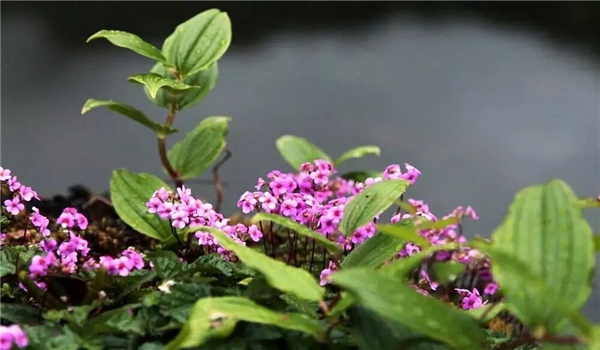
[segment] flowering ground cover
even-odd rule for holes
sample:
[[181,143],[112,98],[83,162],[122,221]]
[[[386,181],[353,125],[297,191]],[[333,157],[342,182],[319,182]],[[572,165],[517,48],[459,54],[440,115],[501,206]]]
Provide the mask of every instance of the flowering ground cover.
[[[230,117],[208,117],[167,151],[166,136],[178,131],[173,126],[178,111],[198,104],[215,85],[218,75],[217,62],[231,43],[231,25],[228,15],[217,10],[208,10],[179,25],[160,50],[131,33],[101,30],[88,40],[103,38],[157,62],[150,73],[131,76],[129,81],[142,85],[150,101],[167,110],[164,125],[154,121],[135,108],[112,100],[87,100],[81,113],[104,106],[151,129],[156,136],[160,162],[172,180],[173,187],[153,175],[117,169],[110,180],[110,201],[75,188],[69,200],[41,200],[35,190],[21,183],[12,169],[0,168],[2,231],[0,238],[1,313],[0,348],[63,349],[376,349],[600,349],[600,329],[579,312],[589,295],[599,241],[582,215],[583,210],[600,206],[600,198],[578,198],[566,183],[559,179],[526,188],[517,193],[504,222],[487,238],[466,239],[469,220],[480,220],[474,208],[460,205],[450,213],[435,213],[423,199],[410,198],[410,188],[419,185],[420,170],[411,164],[392,164],[376,171],[359,170],[342,174],[335,169],[349,159],[381,154],[378,146],[358,146],[334,159],[305,138],[285,134],[275,143],[290,170],[266,170],[255,186],[240,195],[237,206],[242,214],[229,217],[220,211],[223,195],[218,169],[232,156],[226,142]],[[213,204],[195,196],[184,183],[212,167],[217,201]]]

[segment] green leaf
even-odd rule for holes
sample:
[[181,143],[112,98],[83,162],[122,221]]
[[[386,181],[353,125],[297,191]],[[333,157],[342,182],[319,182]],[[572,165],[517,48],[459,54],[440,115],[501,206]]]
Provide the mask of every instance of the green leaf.
[[15,263],[16,259],[16,255],[13,250],[7,249],[6,246],[2,246],[2,248],[0,251],[0,277],[3,277],[7,275],[16,274],[16,268]]
[[385,234],[395,237],[404,241],[405,242],[413,242],[417,244],[422,247],[426,248],[431,246],[430,242],[424,237],[420,235],[414,225],[411,223],[403,225],[393,224],[389,224],[377,225],[378,230]]
[[593,237],[595,249],[595,252],[600,252],[600,236],[596,235]]
[[201,298],[207,297],[211,295],[211,285],[195,283],[177,283],[170,287],[170,292],[162,295],[160,299],[160,303],[161,313],[172,317],[179,322],[185,323],[189,317],[190,311],[195,302]]
[[209,67],[221,57],[227,50],[230,44],[232,35],[231,24],[230,20],[227,14],[216,9],[210,9],[199,14],[176,27],[175,31],[165,40],[163,47],[163,52],[168,60],[174,64],[179,74],[183,77],[191,75]]
[[370,267],[375,268],[381,265],[386,261],[396,255],[402,248],[406,242],[403,240],[385,234],[377,233],[375,235],[356,247],[342,262],[342,267],[346,268],[355,267]]
[[325,237],[321,234],[311,230],[307,227],[280,215],[265,213],[258,213],[250,220],[254,223],[258,223],[260,221],[270,221],[277,224],[287,228],[300,234],[314,239],[317,243],[326,248],[329,252],[334,253],[338,253],[342,251],[340,247]]
[[227,117],[207,117],[193,130],[189,133],[180,141],[175,144],[168,152],[168,156],[172,165],[183,180],[195,177],[199,175],[211,165],[219,156],[221,152],[226,146],[226,142],[225,138],[228,131],[228,124],[231,118]]
[[[183,84],[190,86],[199,86],[199,88],[182,91],[178,92],[175,96],[177,110],[183,110],[199,102],[215,87],[218,76],[218,66],[216,62],[209,67],[192,75],[188,76],[183,79]],[[155,98],[152,97],[148,88],[145,88],[144,90],[148,98],[157,105],[169,109],[172,97],[172,92],[167,89],[159,89]],[[176,77],[171,73],[161,64],[155,64],[151,70],[151,73],[157,74],[162,77],[168,79],[176,79]]]
[[370,310],[359,305],[354,305],[348,311],[350,319],[352,334],[356,341],[359,348],[363,350],[370,350],[374,349],[383,350],[389,350],[404,349],[411,350],[424,349],[433,350],[442,349],[446,350],[448,348],[438,343],[411,330],[407,327],[385,318]]
[[0,315],[2,319],[8,320],[13,323],[22,324],[20,325],[27,324],[38,323],[42,321],[41,312],[39,308],[35,308],[29,305],[12,303],[3,302]]
[[100,107],[105,107],[113,111],[131,119],[153,130],[160,138],[170,134],[177,132],[177,130],[160,124],[153,121],[140,111],[128,105],[123,104],[110,100],[102,100],[88,99],[84,105],[81,112],[82,115],[87,113],[92,109]]
[[130,77],[128,79],[129,82],[141,84],[147,88],[152,99],[155,99],[159,90],[164,87],[168,88],[171,92],[169,93],[175,93],[192,89],[200,89],[200,86],[193,86],[187,85],[177,80],[166,78],[154,73],[150,73],[148,74],[141,74]]
[[587,198],[582,198],[577,201],[577,205],[580,207],[585,209],[590,208],[596,208],[600,207],[600,198],[596,197],[596,198],[589,197]]
[[295,170],[299,171],[302,164],[305,163],[320,159],[328,161],[332,161],[330,157],[315,145],[306,139],[297,136],[289,135],[285,135],[278,138],[276,142],[276,145],[281,155]]
[[415,218],[415,224],[419,230],[438,229],[438,230],[447,228],[449,226],[458,224],[459,220],[456,217],[452,216],[448,218],[435,221],[431,221],[426,219],[427,218],[419,217]]
[[287,329],[304,332],[319,338],[323,337],[324,329],[318,321],[303,314],[293,313],[284,314],[273,311],[259,305],[246,298],[234,297],[221,297],[217,298],[204,298],[197,301],[191,312],[190,318],[176,338],[168,344],[165,350],[169,350],[201,346],[212,339],[227,337],[239,321],[243,321],[276,326]]
[[[531,269],[532,273],[541,277],[549,292],[559,299],[567,301],[567,305],[578,310],[585,302],[591,291],[591,278],[595,263],[593,237],[591,228],[583,216],[582,210],[576,204],[578,199],[568,185],[560,180],[554,180],[546,184],[529,187],[519,192],[510,207],[509,213],[504,222],[495,231],[492,236],[494,248],[509,254]],[[513,296],[512,302],[519,305],[520,313],[528,323],[543,322],[549,327],[556,327],[550,309],[541,304],[538,295],[521,292]],[[535,310],[537,304],[543,313],[534,312],[530,314],[529,310]]]
[[146,204],[156,190],[162,187],[169,188],[163,181],[151,175],[142,173],[136,174],[124,169],[118,169],[113,172],[110,183],[111,191],[111,198],[114,208],[121,219],[135,230],[148,236],[160,240],[164,240],[171,237],[171,228],[168,220],[163,220],[157,215],[149,213],[147,210]]
[[358,268],[343,270],[331,275],[332,281],[352,294],[360,305],[398,323],[406,326],[412,330],[430,338],[446,343],[454,348],[467,350],[482,349],[481,345],[485,340],[485,334],[474,319],[457,309],[448,306],[436,299],[422,295],[399,280],[368,268]]
[[218,243],[226,249],[235,253],[241,261],[245,263],[248,267],[259,272],[264,275],[269,285],[278,290],[289,293],[299,298],[314,301],[320,301],[324,295],[324,289],[320,287],[316,280],[308,271],[298,268],[291,267],[280,261],[275,260],[251,248],[238,244],[221,231],[210,227],[198,227],[193,229],[197,231],[203,231],[210,232],[218,241]]
[[316,310],[319,308],[318,303],[308,301],[298,298],[291,294],[283,294],[279,297],[293,310],[305,314],[313,318],[317,319],[318,315]]
[[585,336],[591,337],[593,332],[593,325],[578,311],[579,307],[573,305],[570,298],[559,298],[552,289],[548,286],[540,275],[533,272],[532,264],[521,261],[514,256],[493,245],[478,243],[474,247],[491,258],[492,262],[492,272],[506,298],[505,303],[512,313],[531,330],[542,327],[551,334],[555,334],[568,322],[582,332]]
[[132,281],[128,281],[128,282],[122,292],[115,298],[115,303],[120,301],[128,295],[135,291],[140,289],[142,285],[143,285],[153,280],[157,277],[157,270],[144,270],[144,274],[140,276],[135,276]]
[[455,280],[465,271],[466,265],[458,262],[452,261],[445,262],[434,262],[432,267],[434,274],[434,279],[441,284],[446,284]]
[[98,293],[104,289],[109,285],[110,281],[106,268],[102,267],[96,270],[96,274],[93,280],[89,283],[89,287],[87,292],[84,297],[82,304],[91,304],[94,300],[98,299]]
[[449,250],[454,250],[460,247],[456,242],[442,245],[434,246],[423,249],[422,251],[410,256],[400,259],[394,260],[389,264],[382,266],[381,271],[386,274],[394,277],[400,280],[404,280],[417,268],[421,265],[423,259],[438,251]]
[[338,166],[348,160],[354,158],[362,158],[370,154],[373,154],[379,156],[381,152],[380,148],[376,146],[361,146],[349,150],[344,153],[334,161],[334,166]]
[[361,183],[365,182],[365,180],[369,178],[373,178],[382,177],[382,172],[378,171],[366,170],[361,170],[357,171],[353,171],[345,173],[341,175],[342,178],[348,180],[352,180],[356,182],[361,182]]
[[121,308],[105,312],[99,316],[92,319],[86,323],[85,327],[86,331],[95,334],[111,332],[117,331],[121,332],[142,334],[143,332],[140,320],[134,317],[130,308],[126,306]]
[[153,263],[154,269],[158,275],[161,279],[166,280],[172,279],[180,274],[182,271],[183,264],[180,261],[178,256],[174,252],[170,251],[158,251],[150,254],[150,259]]
[[382,181],[371,185],[367,187],[360,193],[351,199],[345,208],[343,217],[339,226],[341,231],[347,236],[353,234],[355,230],[371,221],[378,214],[382,212],[394,203],[401,194],[405,191],[409,184],[407,181],[399,179]]
[[104,38],[110,41],[113,45],[131,50],[139,54],[152,59],[168,66],[173,66],[165,58],[161,52],[161,51],[152,45],[144,41],[136,35],[127,32],[114,30],[101,30],[87,39],[86,43],[99,38]]
[[51,293],[47,293],[43,290],[38,287],[28,275],[27,271],[20,271],[18,275],[19,282],[22,284],[28,295],[34,299],[39,303],[43,303],[41,302],[44,301],[44,305],[49,309],[62,309],[66,308],[66,304],[62,301],[53,296]]

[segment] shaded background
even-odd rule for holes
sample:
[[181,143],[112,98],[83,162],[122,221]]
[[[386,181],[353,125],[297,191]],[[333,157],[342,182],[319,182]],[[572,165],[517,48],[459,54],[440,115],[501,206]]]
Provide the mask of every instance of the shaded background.
[[[354,146],[373,143],[382,147],[383,155],[349,162],[340,169],[383,169],[387,164],[409,162],[424,172],[409,196],[426,200],[436,214],[443,215],[458,205],[474,205],[482,220],[465,224],[468,235],[488,235],[502,220],[516,190],[561,176],[582,196],[600,195],[600,8],[596,3],[221,3],[26,3],[2,2],[2,84],[1,163],[15,172],[21,181],[46,196],[65,192],[70,185],[82,184],[97,192],[106,191],[112,169],[121,167],[162,176],[153,133],[106,110],[95,110],[84,118],[78,113],[87,98],[112,99],[135,106],[158,120],[164,120],[167,112],[148,102],[139,85],[128,84],[126,77],[148,71],[153,62],[101,40],[85,45],[86,38],[102,28],[131,31],[159,47],[176,25],[206,8],[217,7],[230,13],[234,34],[231,48],[219,64],[220,74],[217,86],[200,105],[180,113],[174,125],[182,131],[189,131],[203,118],[210,115],[233,116],[228,141],[234,157],[222,168],[222,177],[227,183],[224,210],[233,214],[237,197],[272,169],[289,170],[275,149],[275,139],[284,133],[307,137],[334,157]],[[600,322],[600,279],[597,272],[593,298],[585,311]],[[214,188],[197,183],[191,186],[196,194],[213,201]],[[596,232],[600,231],[600,217],[597,211],[587,215]],[[177,134],[168,140],[170,144],[183,136]],[[208,172],[201,179],[210,180]]]

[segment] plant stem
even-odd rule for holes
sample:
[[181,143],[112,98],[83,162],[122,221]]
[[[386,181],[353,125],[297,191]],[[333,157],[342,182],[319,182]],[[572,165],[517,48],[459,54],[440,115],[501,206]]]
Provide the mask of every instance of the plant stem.
[[232,157],[232,153],[226,146],[223,151],[226,155],[218,162],[217,162],[213,168],[213,172],[214,184],[216,191],[217,198],[215,208],[216,212],[220,212],[221,207],[223,200],[223,188],[220,180],[219,173],[219,169],[226,161]]
[[315,254],[315,250],[316,244],[315,246],[315,241],[316,240],[312,239],[312,249],[310,263],[309,272],[312,273],[312,271],[314,260]]
[[[165,168],[177,187],[183,186],[183,182],[180,178],[178,173],[172,166],[168,158],[167,153],[166,147],[165,136],[159,136],[157,140],[160,159],[164,168]],[[172,94],[169,109],[169,113],[166,120],[165,126],[168,128],[173,124],[177,112],[176,97]]]

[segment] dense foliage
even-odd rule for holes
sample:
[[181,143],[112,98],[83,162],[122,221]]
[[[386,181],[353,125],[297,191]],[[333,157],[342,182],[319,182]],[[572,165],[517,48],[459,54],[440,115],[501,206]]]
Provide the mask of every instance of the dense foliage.
[[[110,100],[87,100],[82,113],[104,106],[149,128],[156,133],[160,160],[175,185],[173,189],[154,175],[133,173],[125,169],[115,170],[110,182],[110,201],[102,200],[125,224],[107,225],[108,216],[94,216],[87,202],[61,208],[56,218],[40,209],[45,205],[33,189],[20,183],[9,169],[0,168],[2,229],[0,250],[1,308],[0,349],[205,349],[521,349],[544,348],[600,349],[600,329],[579,312],[589,295],[599,242],[581,213],[586,208],[600,206],[600,197],[579,199],[567,184],[557,179],[521,190],[515,197],[504,222],[493,232],[491,240],[479,238],[469,241],[463,231],[469,219],[479,220],[474,208],[461,206],[438,218],[424,201],[405,197],[422,173],[411,164],[393,164],[380,171],[355,171],[339,175],[337,168],[348,159],[381,154],[376,145],[353,148],[335,159],[304,138],[285,134],[275,144],[292,171],[267,170],[254,189],[241,194],[237,205],[243,214],[229,218],[221,213],[222,189],[217,171],[232,155],[225,142],[230,117],[208,117],[167,152],[166,136],[178,131],[172,127],[178,111],[200,102],[217,83],[217,60],[226,52],[231,40],[231,25],[225,13],[210,9],[179,25],[160,50],[131,33],[102,30],[89,39],[103,38],[157,62],[150,73],[131,76],[129,81],[143,85],[149,100],[168,110],[165,123],[161,125],[133,107]],[[217,198],[215,206],[193,195],[183,182],[206,171],[212,164]],[[105,231],[115,232],[107,249]],[[130,245],[132,236],[145,238]]]

